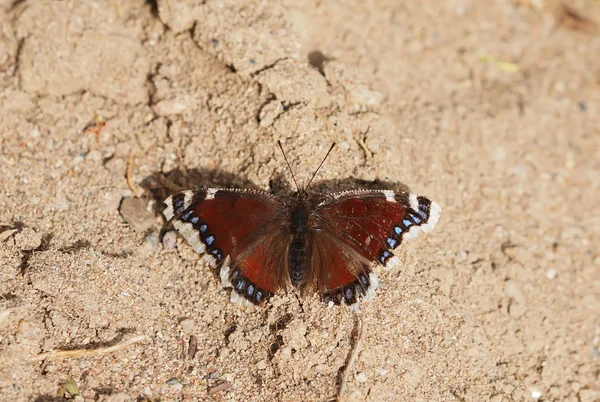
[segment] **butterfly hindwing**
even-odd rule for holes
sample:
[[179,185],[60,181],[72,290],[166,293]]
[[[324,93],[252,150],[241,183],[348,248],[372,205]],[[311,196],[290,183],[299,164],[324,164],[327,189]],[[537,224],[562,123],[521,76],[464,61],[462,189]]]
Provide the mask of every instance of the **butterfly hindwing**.
[[265,302],[282,287],[286,287],[289,281],[285,271],[285,257],[287,238],[285,230],[277,230],[260,235],[253,244],[248,247],[227,265],[222,268],[221,277],[226,285],[230,285],[237,294],[254,304],[261,304]]
[[314,277],[313,283],[315,283],[322,300],[326,303],[342,304],[344,302],[349,305],[356,303],[359,299],[372,296],[377,285],[377,278],[371,271],[371,262],[351,247],[338,239],[326,230],[314,232],[312,239],[312,252],[311,267]]
[[330,194],[317,204],[314,214],[317,223],[330,230],[335,236],[371,261],[376,261],[387,268],[391,268],[397,264],[398,260],[393,253],[404,241],[416,237],[421,231],[430,232],[439,220],[441,209],[438,204],[425,197],[410,193],[387,190],[374,191],[348,191]]

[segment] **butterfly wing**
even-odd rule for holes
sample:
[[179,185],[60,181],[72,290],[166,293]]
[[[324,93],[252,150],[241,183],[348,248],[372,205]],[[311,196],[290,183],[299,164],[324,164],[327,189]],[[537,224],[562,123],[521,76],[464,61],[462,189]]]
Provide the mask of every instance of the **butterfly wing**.
[[314,284],[325,303],[332,302],[339,305],[344,301],[349,305],[357,302],[359,298],[371,297],[377,285],[377,278],[371,271],[371,261],[358,252],[351,246],[341,240],[327,229],[313,231],[312,238],[311,274],[313,279],[309,283]]
[[225,283],[230,283],[239,294],[253,303],[260,304],[276,291],[284,264],[285,243],[282,238],[286,235],[282,224],[285,213],[285,205],[276,197],[268,193],[256,190],[216,189],[210,188],[184,191],[168,197],[164,202],[166,206],[163,213],[196,252],[210,256],[209,262],[221,268],[221,277]]
[[[340,250],[337,254],[347,257],[329,261],[324,258],[320,269],[334,272],[337,278],[331,278],[321,283],[320,290],[323,294],[331,293],[332,288],[343,293],[354,287],[356,282],[361,283],[362,275],[367,275],[370,270],[350,264],[348,256],[352,253],[362,258],[357,261],[376,261],[388,269],[399,263],[393,252],[405,241],[415,237],[421,232],[430,232],[440,219],[441,208],[438,204],[425,197],[410,193],[383,190],[381,191],[349,191],[330,194],[318,203],[313,214],[314,223],[317,233],[319,230],[330,236],[319,236],[334,238]],[[348,303],[356,298],[343,296]],[[327,278],[327,274],[321,273],[317,277]]]
[[264,304],[282,285],[286,288],[289,284],[289,277],[286,273],[285,264],[285,255],[289,238],[285,230],[278,231],[258,236],[255,241],[227,265],[223,267],[220,274],[225,286],[231,286],[238,295],[255,304]]

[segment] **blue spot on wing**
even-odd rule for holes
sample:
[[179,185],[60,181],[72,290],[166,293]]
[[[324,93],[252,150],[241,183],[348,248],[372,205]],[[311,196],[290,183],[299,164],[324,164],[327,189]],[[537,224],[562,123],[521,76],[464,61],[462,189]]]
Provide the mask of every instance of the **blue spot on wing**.
[[386,261],[390,258],[392,257],[392,253],[388,252],[387,250],[383,250],[381,253],[380,258],[379,260],[381,264],[385,265]]
[[258,289],[257,290],[255,294],[255,300],[260,303],[262,301],[264,294],[262,290]]
[[425,211],[419,210],[417,212],[422,219],[426,221],[428,219],[428,215]]
[[183,221],[186,222],[190,219],[190,217],[193,213],[194,212],[190,210],[186,212],[179,218]]
[[178,210],[182,208],[184,204],[184,200],[182,196],[181,198],[176,199],[173,204],[175,210]]
[[421,219],[416,216],[412,214],[410,215],[411,217],[417,225],[420,224],[421,224]]
[[205,240],[206,244],[210,246],[214,241],[215,239],[216,238],[212,235],[208,236]]
[[407,219],[405,219],[404,218],[403,223],[407,228],[411,226],[412,224],[413,226],[413,222]]
[[216,249],[210,250],[212,251],[208,252],[216,258],[219,263],[222,258],[222,255],[220,250],[215,248]]

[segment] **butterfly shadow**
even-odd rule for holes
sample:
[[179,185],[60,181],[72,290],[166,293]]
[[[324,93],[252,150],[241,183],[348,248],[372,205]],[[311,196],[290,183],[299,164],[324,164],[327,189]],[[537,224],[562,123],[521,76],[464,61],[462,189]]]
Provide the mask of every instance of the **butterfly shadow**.
[[[198,169],[175,169],[167,173],[155,172],[142,180],[141,185],[147,196],[154,201],[154,212],[162,216],[162,211],[164,207],[163,201],[172,194],[184,190],[198,188],[237,188],[261,190],[261,188],[248,179],[233,173],[218,169],[196,168]],[[316,199],[328,193],[352,190],[392,190],[396,192],[409,192],[409,188],[405,183],[381,180],[368,180],[352,177],[341,179],[326,180],[315,182],[308,190]],[[284,198],[292,195],[297,190],[291,184],[288,176],[282,173],[277,173],[269,182],[269,187],[267,191]]]
[[385,181],[377,179],[373,180],[367,180],[351,177],[348,178],[320,181],[311,186],[310,191],[318,195],[324,195],[330,192],[335,192],[353,190],[391,190],[395,192],[409,192],[410,188],[406,184],[399,182]]
[[207,169],[203,168],[193,169],[181,169],[177,168],[167,173],[160,172],[156,172],[144,178],[140,184],[145,191],[144,195],[148,198],[154,200],[154,212],[162,216],[162,212],[164,208],[164,200],[171,195],[180,191],[198,188],[234,188],[261,189],[250,181],[238,175],[218,169]]

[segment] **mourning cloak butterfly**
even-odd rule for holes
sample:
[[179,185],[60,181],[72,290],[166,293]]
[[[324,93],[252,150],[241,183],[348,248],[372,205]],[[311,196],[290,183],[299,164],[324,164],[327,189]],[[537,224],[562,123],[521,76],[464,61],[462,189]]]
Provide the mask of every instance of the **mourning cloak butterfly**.
[[425,197],[410,193],[387,190],[357,190],[331,193],[313,202],[306,191],[310,183],[287,200],[266,192],[255,190],[211,188],[182,191],[165,199],[164,215],[199,254],[206,254],[213,266],[218,266],[224,286],[233,288],[232,300],[263,304],[278,290],[296,287],[304,294],[318,291],[324,302],[354,304],[359,300],[373,295],[378,280],[372,271],[373,265],[379,264],[388,269],[398,264],[398,258],[393,252],[405,241],[415,237],[421,232],[430,232],[439,220],[441,209],[438,204]]

